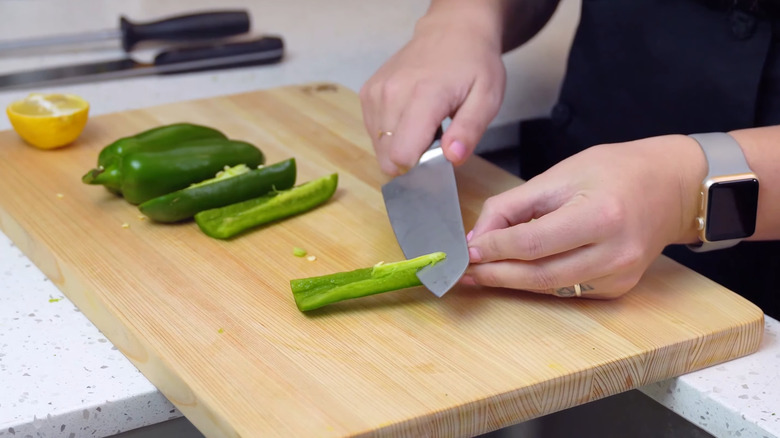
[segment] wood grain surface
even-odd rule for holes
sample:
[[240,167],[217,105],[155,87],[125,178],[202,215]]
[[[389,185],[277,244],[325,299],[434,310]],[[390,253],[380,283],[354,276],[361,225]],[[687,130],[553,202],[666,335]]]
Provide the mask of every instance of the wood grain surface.
[[[637,287],[622,299],[608,302],[558,298],[497,289],[457,287],[440,300],[421,287],[344,302],[304,315],[295,308],[288,280],[352,269],[403,259],[386,215],[379,188],[387,179],[380,173],[361,121],[357,94],[335,84],[308,84],[93,117],[78,142],[61,150],[41,151],[25,145],[13,132],[0,132],[0,228],[197,427],[209,437],[466,436],[475,435],[751,353],[758,348],[763,328],[763,313],[748,301],[664,257],[657,260]],[[79,177],[95,164],[98,151],[113,140],[162,124],[184,121],[206,124],[261,147],[271,163],[295,156],[301,182],[338,171],[340,186],[333,200],[309,213],[250,232],[231,241],[216,241],[202,234],[193,222],[165,226],[141,219],[139,210],[101,188],[82,184]],[[456,171],[466,229],[472,227],[484,199],[521,183],[517,178],[476,157]],[[314,262],[292,256],[295,245],[318,257]]]

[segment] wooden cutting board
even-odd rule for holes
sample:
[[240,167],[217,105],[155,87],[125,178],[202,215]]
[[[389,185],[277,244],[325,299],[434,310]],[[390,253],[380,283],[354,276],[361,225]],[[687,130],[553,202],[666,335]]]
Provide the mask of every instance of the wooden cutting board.
[[[558,298],[511,291],[458,287],[439,300],[421,287],[345,302],[304,315],[295,308],[288,280],[352,269],[403,259],[387,218],[379,188],[386,180],[379,171],[360,117],[359,99],[353,92],[334,84],[312,84],[168,105],[92,118],[78,143],[60,150],[40,151],[25,145],[13,132],[0,132],[0,228],[206,436],[349,436],[369,434],[388,436],[471,436],[751,353],[757,349],[763,330],[763,312],[746,300],[668,259],[660,257],[631,294],[610,302]],[[226,242],[208,238],[192,223],[161,225],[142,220],[137,209],[99,187],[81,184],[80,176],[95,164],[98,151],[113,140],[158,125],[182,121],[211,125],[238,139],[253,142],[266,152],[269,163],[295,156],[299,167],[299,183],[337,171],[341,184],[332,201],[316,210]],[[466,230],[472,226],[484,200],[522,181],[476,157],[457,171]],[[305,248],[317,261],[292,256],[293,246]]]

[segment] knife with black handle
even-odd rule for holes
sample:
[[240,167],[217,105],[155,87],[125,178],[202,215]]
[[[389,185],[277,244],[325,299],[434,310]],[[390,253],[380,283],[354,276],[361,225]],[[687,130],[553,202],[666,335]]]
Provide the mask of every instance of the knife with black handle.
[[283,58],[284,46],[282,38],[271,36],[267,36],[257,40],[213,45],[209,46],[168,50],[157,55],[154,60],[154,65],[160,73],[177,73],[207,70],[226,64],[230,67],[236,67],[267,64],[279,62]]
[[266,36],[255,40],[195,47],[172,49],[159,53],[152,63],[141,63],[130,58],[19,72],[0,76],[0,91],[14,89],[35,88],[111,80],[142,76],[191,72],[270,64],[280,62],[284,56],[284,42],[279,36]]
[[124,50],[130,52],[138,42],[147,41],[178,42],[215,39],[233,36],[247,33],[251,28],[249,13],[243,10],[225,10],[221,11],[202,12],[171,17],[151,22],[139,23],[132,22],[124,16],[120,17],[119,29],[101,30],[81,34],[61,35],[22,40],[0,41],[0,52],[4,51],[62,45],[70,45],[105,40],[119,39]]
[[120,17],[120,29],[122,36],[122,45],[125,51],[130,51],[138,42],[145,41],[189,41],[201,39],[215,39],[238,35],[246,33],[250,30],[250,19],[247,11],[220,11],[191,14],[179,16],[148,23],[133,23],[124,17]]

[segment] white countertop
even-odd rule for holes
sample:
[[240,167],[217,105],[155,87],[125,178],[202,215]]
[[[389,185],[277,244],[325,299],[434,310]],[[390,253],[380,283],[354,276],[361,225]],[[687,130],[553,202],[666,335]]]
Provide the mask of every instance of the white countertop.
[[11,242],[4,234],[0,233],[0,436],[71,436],[105,436],[182,416],[173,406],[100,332]]
[[751,355],[679,377],[643,387],[641,391],[673,411],[717,437],[780,437],[780,322],[766,316],[765,331],[759,351]]
[[[105,436],[174,418],[181,415],[104,337],[46,277],[0,232],[0,436],[64,436]],[[279,34],[286,40],[287,58],[277,65],[162,77],[151,77],[54,88],[50,91],[77,93],[92,103],[90,115],[310,81],[334,81],[355,90],[410,37],[415,20],[425,12],[427,1],[340,0],[326,3],[318,0],[239,0],[219,2],[219,8],[249,8],[255,34]],[[643,388],[644,392],[716,436],[780,436],[780,373],[780,323],[768,317],[766,335],[760,352],[722,365]],[[116,3],[99,0],[30,0],[24,1],[0,0],[0,40],[114,27],[120,13],[138,21],[183,12],[213,8],[218,3],[201,0],[128,0]],[[508,74],[507,97],[493,127],[545,114],[555,101],[578,12],[579,0],[564,0],[551,25],[524,48],[505,56]],[[0,55],[0,74],[31,68],[116,58],[124,55],[114,46],[105,43],[85,48]],[[25,96],[27,91],[0,91],[0,107]],[[0,117],[0,130],[11,127],[6,117]],[[141,50],[137,56],[148,59],[152,50]]]

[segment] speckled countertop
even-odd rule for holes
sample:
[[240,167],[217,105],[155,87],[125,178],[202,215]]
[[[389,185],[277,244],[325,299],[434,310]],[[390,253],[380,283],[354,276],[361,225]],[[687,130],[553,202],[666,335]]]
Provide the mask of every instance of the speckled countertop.
[[642,392],[717,437],[780,437],[780,322],[772,318],[766,317],[764,336],[759,351],[754,354],[683,376],[643,387]]
[[[161,422],[181,415],[79,311],[1,232],[0,237],[0,437],[102,437]],[[77,93],[90,101],[93,115],[184,100],[312,81],[335,81],[355,90],[409,38],[415,20],[424,12],[427,1],[340,0],[325,3],[319,0],[229,0],[220,2],[218,7],[250,9],[255,33],[280,33],[286,41],[288,57],[279,65],[176,76],[139,78],[115,82],[59,87],[55,91]],[[780,359],[780,346],[777,341],[780,323],[767,318],[767,332],[760,353],[641,389],[642,391],[717,436],[780,436]],[[0,0],[0,40],[111,27],[121,13],[138,21],[191,10],[213,8],[216,3],[208,0],[127,0],[119,3],[100,0],[38,0],[25,2]],[[547,113],[556,98],[572,33],[578,17],[579,0],[564,0],[550,25],[526,47],[505,56],[508,74],[507,97],[493,126]],[[23,69],[119,57],[121,53],[112,46],[103,44],[84,50],[44,51],[0,56],[0,74]],[[26,92],[0,92],[0,107],[24,96]],[[8,119],[0,116],[0,129],[9,129]],[[500,135],[491,139],[501,144]]]
[[105,436],[159,422],[181,415],[155,387],[114,347],[103,337],[101,333],[12,243],[5,235],[0,234],[0,434],[16,437],[61,436]]

